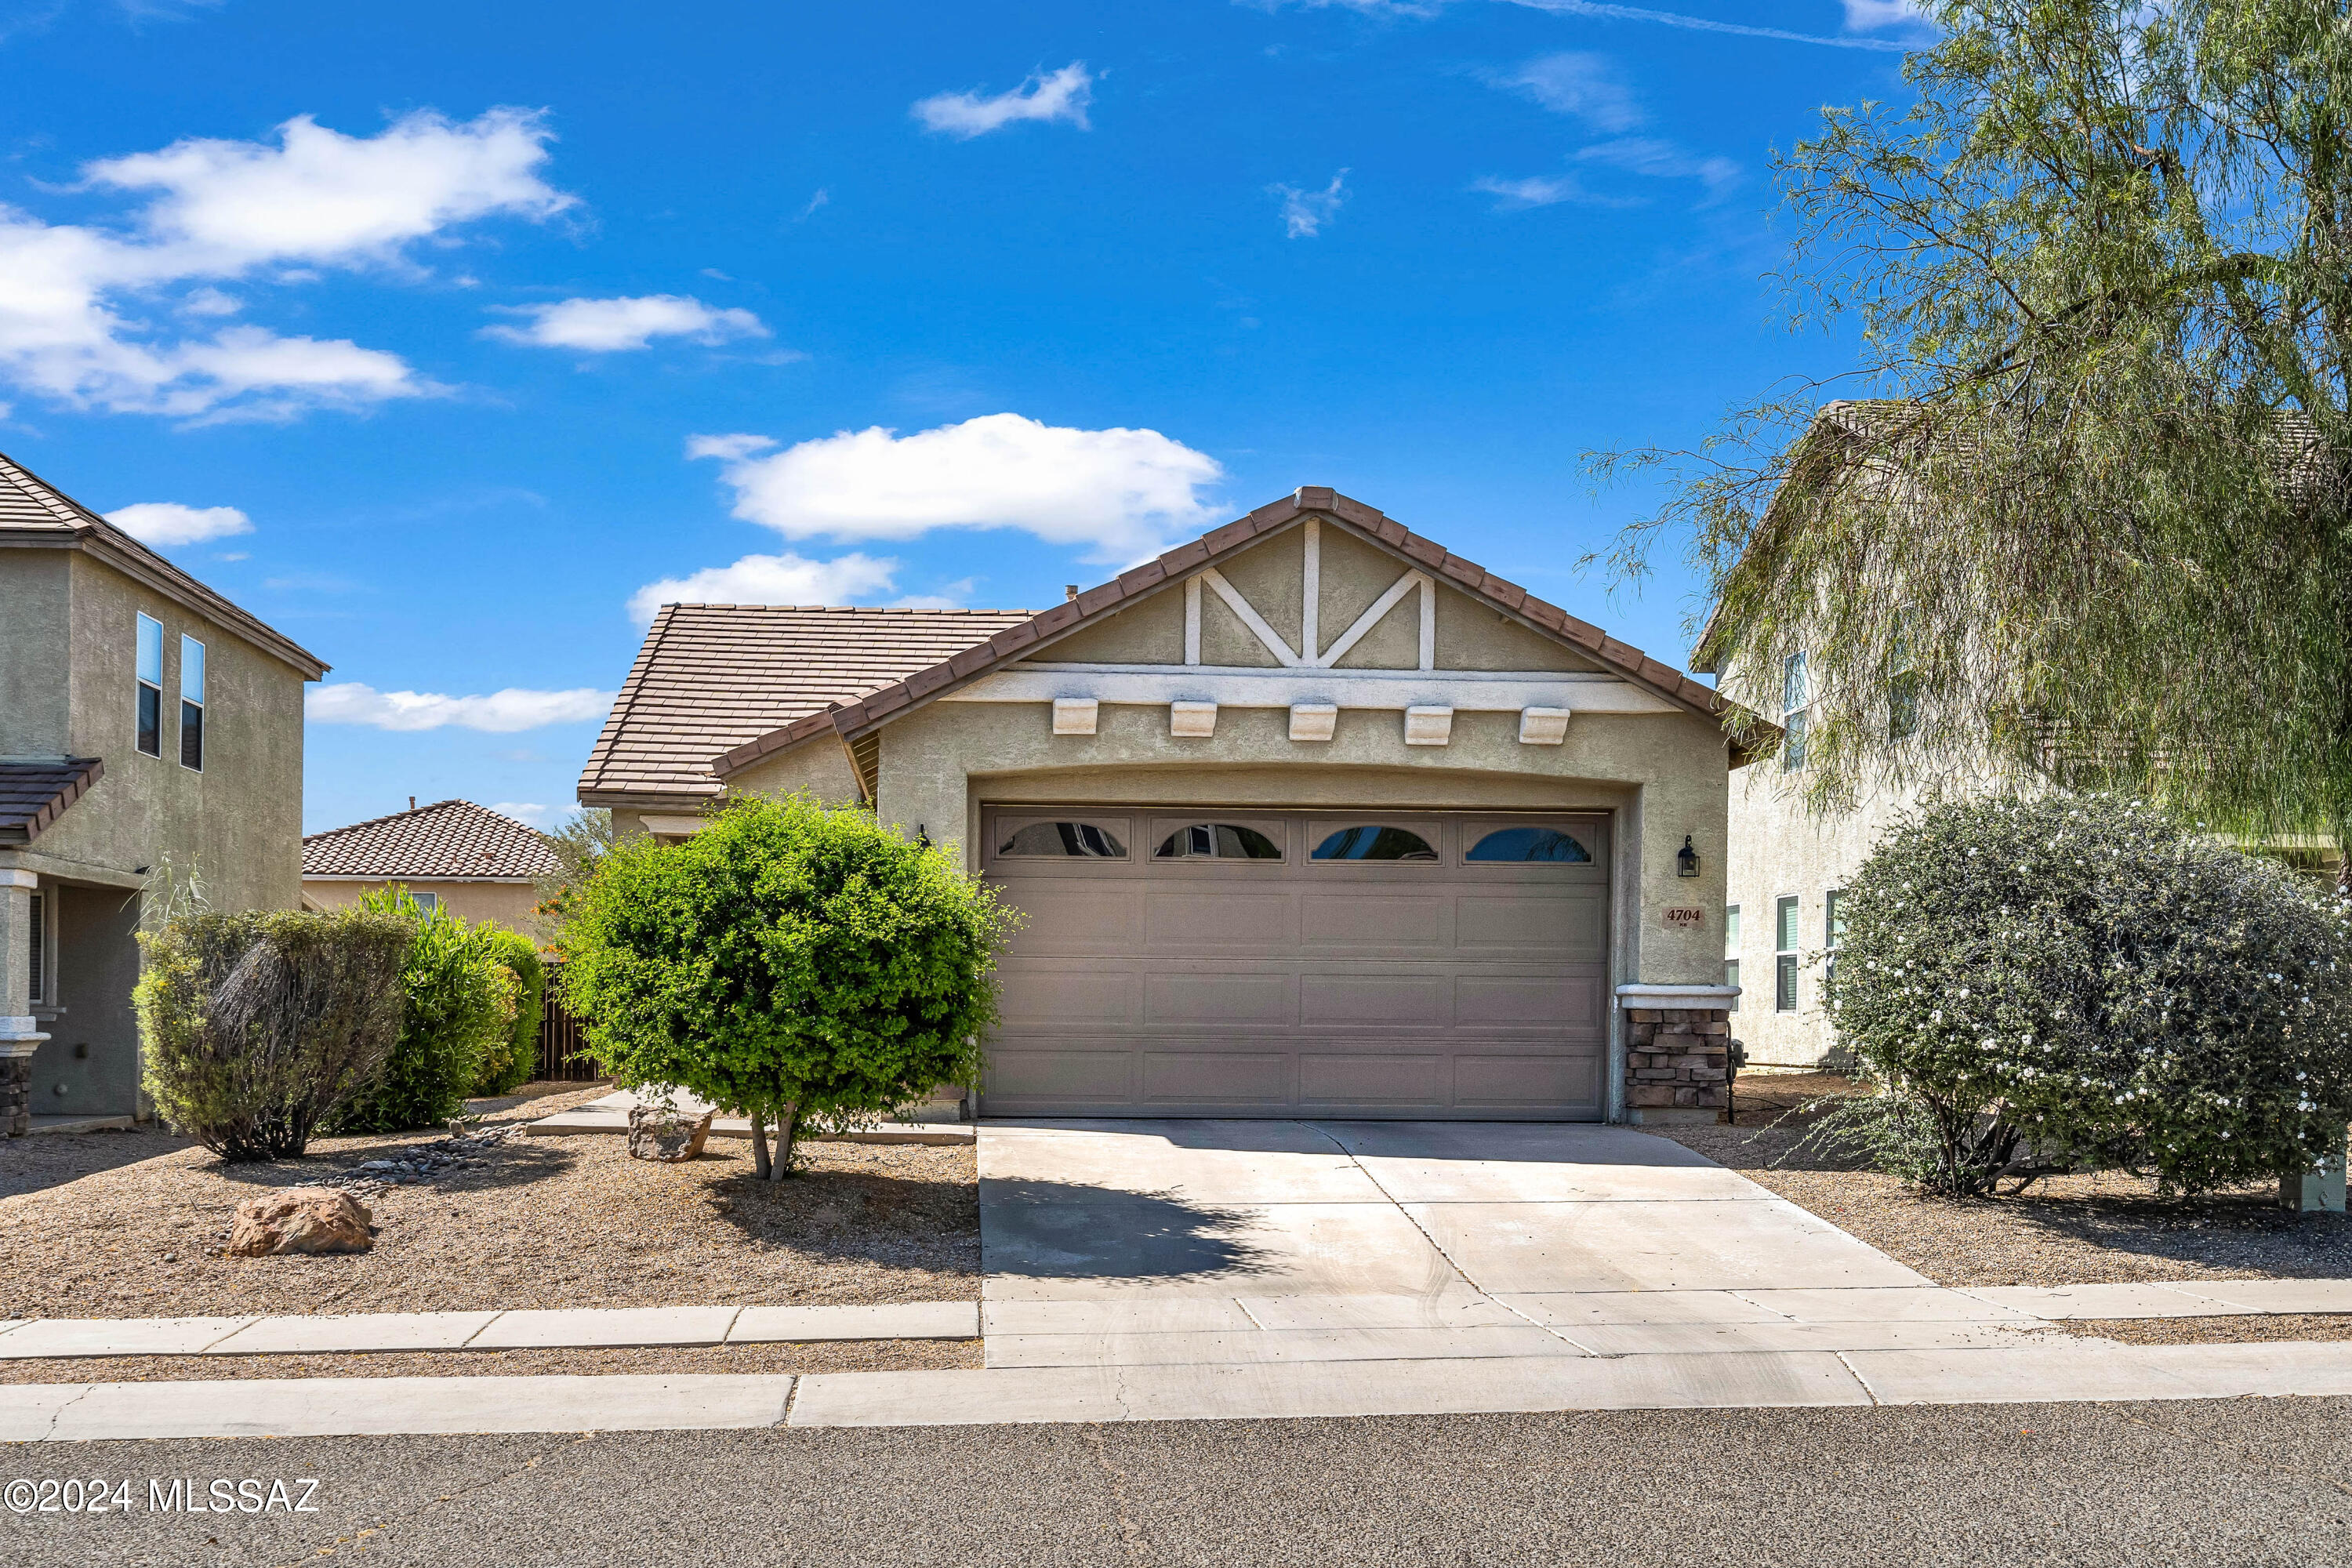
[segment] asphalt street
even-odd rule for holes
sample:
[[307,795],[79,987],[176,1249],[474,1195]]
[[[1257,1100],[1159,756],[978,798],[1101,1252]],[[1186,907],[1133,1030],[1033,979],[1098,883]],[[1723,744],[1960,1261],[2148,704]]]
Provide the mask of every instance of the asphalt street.
[[[0,1478],[35,1481],[100,1479],[131,1482],[129,1510],[0,1516],[0,1562],[15,1564],[287,1564],[352,1560],[388,1564],[2352,1564],[2352,1399],[2250,1399],[2206,1403],[1482,1415],[1296,1421],[518,1436],[163,1441],[10,1447],[0,1458]],[[149,1483],[181,1479],[210,1500],[213,1482],[250,1480],[267,1512],[151,1510]]]

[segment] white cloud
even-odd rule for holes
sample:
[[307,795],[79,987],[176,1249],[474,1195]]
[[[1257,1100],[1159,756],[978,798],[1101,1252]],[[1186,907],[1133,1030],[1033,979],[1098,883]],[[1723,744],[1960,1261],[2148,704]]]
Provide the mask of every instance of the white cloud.
[[1268,192],[1284,197],[1282,211],[1287,238],[1311,237],[1318,234],[1323,225],[1332,220],[1347,196],[1342,185],[1348,170],[1342,169],[1333,176],[1328,186],[1320,191],[1308,191],[1286,184],[1268,186]]
[[775,452],[766,437],[739,435],[694,437],[688,456],[718,458],[736,496],[733,515],[775,529],[788,538],[909,539],[940,528],[1020,529],[1051,543],[1083,547],[1089,560],[1121,563],[1157,552],[1176,536],[1203,529],[1214,515],[1202,492],[1223,478],[1216,460],[1150,429],[1055,427],[1008,412],[901,437],[883,427],[841,432]]
[[616,693],[588,689],[551,691],[508,689],[486,695],[454,696],[410,691],[380,691],[363,683],[327,684],[311,689],[306,699],[306,717],[315,722],[362,725],[394,731],[418,731],[451,726],[490,732],[509,732],[603,718]]
[[1504,206],[1523,207],[1573,203],[1589,205],[1622,207],[1641,205],[1646,198],[1621,190],[1594,189],[1577,171],[1581,170],[1612,171],[1651,180],[1696,180],[1706,189],[1702,204],[1720,199],[1738,184],[1742,174],[1737,162],[1718,156],[1701,157],[1686,153],[1671,142],[1654,138],[1624,137],[1582,148],[1569,156],[1572,170],[1565,174],[1516,179],[1486,176],[1473,182],[1473,189],[1500,197]]
[[790,552],[775,555],[750,554],[727,566],[703,569],[682,578],[666,578],[642,586],[629,599],[629,612],[637,624],[649,624],[664,604],[847,605],[878,596],[892,588],[898,561],[853,553],[828,561],[812,560]]
[[500,802],[491,805],[488,809],[534,827],[544,827],[555,808],[545,804]]
[[232,316],[243,302],[216,286],[233,279],[287,284],[318,278],[330,268],[406,267],[405,247],[492,214],[546,219],[572,203],[539,178],[551,134],[534,113],[499,108],[462,124],[426,110],[405,115],[374,137],[346,136],[301,115],[278,126],[275,142],[188,139],[157,151],[85,164],[84,188],[143,194],[151,198],[115,227],[47,224],[21,210],[0,205],[0,378],[67,406],[199,418],[285,418],[315,406],[357,406],[442,391],[395,355],[338,339],[280,336],[257,326],[231,326],[211,333],[169,323]]
[[1916,0],[1843,0],[1845,26],[1850,32],[1868,32],[1885,30],[1907,30],[1921,31],[1932,29],[1933,24]]
[[[1909,46],[1886,40],[1818,36],[1778,28],[1727,22],[1643,7],[1587,0],[1507,0],[1511,4],[1550,13],[1600,19],[1646,23],[1671,27],[1812,45],[1870,50],[1900,50]],[[1447,0],[1293,0],[1306,8],[1342,7],[1377,15],[1428,16],[1442,11]],[[1885,0],[1859,0],[1864,7],[1882,4]],[[1270,5],[1280,5],[1285,0],[1263,0]],[[1856,0],[1847,0],[1850,12]]]
[[971,91],[941,93],[915,102],[910,111],[927,129],[968,140],[1020,121],[1065,122],[1088,130],[1087,112],[1094,79],[1082,62],[1075,62],[1049,74],[1032,74],[1016,89],[985,99]]
[[191,544],[250,532],[253,527],[246,512],[232,507],[195,508],[171,502],[134,503],[106,514],[107,520],[146,544],[163,547]]
[[644,349],[656,336],[683,336],[709,345],[736,338],[769,336],[768,328],[749,310],[715,308],[689,296],[663,295],[599,299],[573,298],[556,303],[504,309],[528,319],[525,326],[490,326],[484,334],[516,344],[562,348],[597,353]]
[[1601,131],[1618,134],[1643,124],[1645,115],[1606,57],[1589,52],[1559,52],[1528,61],[1512,70],[1488,76],[1491,85],[1520,92],[1549,110],[1580,117]]

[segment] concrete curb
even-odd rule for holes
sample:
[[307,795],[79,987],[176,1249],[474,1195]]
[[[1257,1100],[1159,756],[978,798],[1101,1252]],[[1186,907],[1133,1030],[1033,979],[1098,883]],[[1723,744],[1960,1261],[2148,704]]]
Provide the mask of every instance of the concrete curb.
[[175,1319],[38,1320],[0,1325],[0,1361],[80,1357],[378,1352],[522,1348],[639,1347],[905,1339],[974,1340],[982,1334],[978,1301],[793,1307],[691,1307]]
[[1160,1420],[1261,1419],[1544,1411],[1801,1407],[1859,1408],[1895,1405],[2094,1403],[2352,1395],[2352,1342],[2055,1347],[1847,1352],[1798,1352],[1573,1358],[830,1373],[801,1376],[562,1376],[271,1380],[0,1386],[0,1442],[64,1442],[152,1438],[940,1426]]

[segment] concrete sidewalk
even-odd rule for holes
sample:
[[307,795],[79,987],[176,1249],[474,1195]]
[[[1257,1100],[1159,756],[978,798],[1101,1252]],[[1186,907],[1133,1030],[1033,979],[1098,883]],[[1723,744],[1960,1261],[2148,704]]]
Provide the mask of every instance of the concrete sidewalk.
[[568,1376],[269,1380],[0,1386],[0,1442],[88,1441],[139,1438],[955,1426],[1083,1422],[1262,1419],[1591,1410],[1715,1409],[2158,1401],[2352,1394],[2352,1342],[2133,1346],[2075,1341],[2063,1346],[1866,1352],[1771,1352],[1627,1356],[835,1373],[801,1376]]
[[635,1347],[909,1339],[972,1339],[980,1334],[978,1302],[824,1306],[681,1307],[223,1318],[43,1320],[0,1323],[0,1361],[45,1358],[178,1355],[286,1354],[543,1348]]

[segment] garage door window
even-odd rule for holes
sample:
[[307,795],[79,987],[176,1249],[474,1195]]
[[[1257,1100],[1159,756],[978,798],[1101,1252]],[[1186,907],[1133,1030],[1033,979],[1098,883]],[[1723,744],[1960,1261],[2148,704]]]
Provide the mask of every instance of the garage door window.
[[1282,860],[1283,851],[1263,833],[1242,824],[1204,823],[1181,828],[1162,840],[1155,853],[1155,858],[1211,858],[1234,860]]
[[1539,862],[1588,864],[1592,860],[1588,847],[1570,835],[1553,828],[1525,826],[1497,830],[1480,838],[1465,858],[1469,862]]
[[1016,830],[1001,843],[998,853],[1003,858],[1125,859],[1128,856],[1127,847],[1112,831],[1094,824],[1070,821],[1034,822]]
[[1345,827],[1326,837],[1312,851],[1311,858],[1318,860],[1357,860],[1434,862],[1439,858],[1435,850],[1420,834],[1402,827],[1371,825]]

